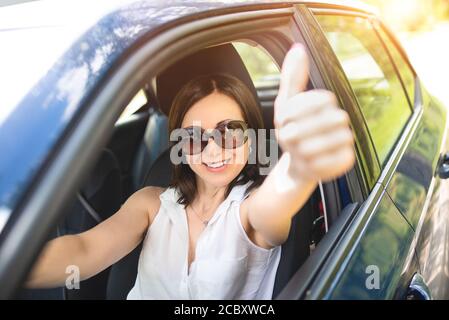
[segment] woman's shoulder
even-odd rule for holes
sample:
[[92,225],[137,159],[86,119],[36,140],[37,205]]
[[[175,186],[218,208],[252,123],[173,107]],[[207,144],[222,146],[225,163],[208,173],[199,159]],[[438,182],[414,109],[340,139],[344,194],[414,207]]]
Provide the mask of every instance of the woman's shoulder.
[[161,204],[160,197],[167,189],[167,188],[158,187],[154,186],[148,186],[140,189],[135,192],[129,199],[134,199],[135,202],[139,202],[140,205],[146,208],[146,210],[148,213],[150,222],[153,220],[159,210]]
[[137,192],[140,192],[142,196],[146,198],[148,201],[153,200],[158,200],[161,194],[163,194],[168,188],[159,187],[155,186],[147,186],[138,190]]

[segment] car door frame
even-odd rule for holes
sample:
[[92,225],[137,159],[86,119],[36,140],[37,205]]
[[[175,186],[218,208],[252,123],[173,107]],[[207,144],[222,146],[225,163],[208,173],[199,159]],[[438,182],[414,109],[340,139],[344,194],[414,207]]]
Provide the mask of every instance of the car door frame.
[[[326,293],[333,288],[334,278],[342,267],[359,240],[359,235],[369,221],[371,214],[378,204],[381,198],[386,195],[385,187],[396,167],[416,128],[422,113],[422,101],[419,94],[420,90],[418,80],[415,85],[418,93],[415,97],[415,107],[384,168],[379,172],[379,176],[367,197],[356,213],[350,214],[343,212],[342,217],[346,214],[350,216],[346,218],[346,222],[338,222],[344,225],[341,236],[337,240],[332,249],[322,250],[321,254],[326,253],[329,258],[325,259],[312,256],[305,265],[292,280],[292,283],[301,283],[300,287],[293,285],[289,288],[291,293],[280,295],[280,299],[287,296],[296,298],[317,299],[326,297]],[[360,16],[370,20],[375,18],[372,14],[334,6],[310,5],[306,8],[298,6],[298,10],[303,12],[303,17],[308,17],[308,24],[304,27],[314,29],[309,33],[315,35],[309,40],[320,46],[321,54],[317,52],[318,57],[321,57],[323,50],[332,50],[313,15],[318,12],[329,14]],[[332,58],[330,64],[328,59],[326,64],[322,63],[323,73],[327,73],[330,77],[335,77],[334,82],[342,79],[328,70],[329,65],[334,64],[339,67],[344,76],[343,70],[334,54],[327,54],[326,59]],[[334,89],[338,96],[348,93],[350,101],[358,107],[355,96],[351,88],[332,87],[332,81],[329,81],[329,86]],[[408,260],[413,261],[411,268],[417,269],[415,252],[411,249]],[[372,145],[370,156],[377,158]],[[361,183],[365,183],[365,187],[370,188],[366,184],[367,180],[361,180]],[[344,75],[346,82],[345,87],[350,85]]]

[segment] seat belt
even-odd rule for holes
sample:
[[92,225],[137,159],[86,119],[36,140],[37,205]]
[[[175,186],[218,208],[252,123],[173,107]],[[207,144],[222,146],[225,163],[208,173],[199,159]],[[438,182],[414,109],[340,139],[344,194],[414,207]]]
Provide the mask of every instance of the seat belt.
[[77,193],[77,197],[83,207],[88,213],[97,223],[97,224],[101,223],[103,219],[101,217],[98,213],[92,206],[86,198],[82,193],[78,191]]

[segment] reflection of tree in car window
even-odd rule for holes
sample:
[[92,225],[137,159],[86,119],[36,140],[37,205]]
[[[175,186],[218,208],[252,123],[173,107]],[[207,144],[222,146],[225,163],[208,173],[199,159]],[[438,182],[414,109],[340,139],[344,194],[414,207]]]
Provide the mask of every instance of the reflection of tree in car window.
[[369,21],[363,18],[357,18],[345,16],[333,16],[317,15],[318,20],[324,30],[325,34],[339,61],[353,89],[367,124],[381,164],[383,164],[394,146],[397,139],[411,114],[410,106],[400,80],[386,50]]

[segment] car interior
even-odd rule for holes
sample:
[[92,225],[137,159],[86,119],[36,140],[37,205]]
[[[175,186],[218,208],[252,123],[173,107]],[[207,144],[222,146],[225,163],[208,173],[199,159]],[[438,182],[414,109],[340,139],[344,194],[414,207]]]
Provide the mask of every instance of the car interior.
[[[115,213],[129,196],[140,188],[147,186],[167,187],[171,178],[172,166],[169,156],[168,113],[175,94],[188,81],[196,76],[209,73],[224,72],[235,76],[244,82],[258,100],[261,108],[266,130],[273,129],[273,106],[279,85],[279,78],[270,78],[269,83],[256,86],[242,58],[232,43],[225,43],[205,48],[178,61],[167,68],[154,79],[149,79],[143,90],[146,101],[132,114],[116,124],[113,135],[106,147],[102,150],[96,165],[49,238],[69,234],[79,233],[91,228]],[[273,298],[275,298],[310,255],[316,245],[327,231],[333,217],[326,216],[326,206],[323,200],[323,189],[321,185],[314,192],[306,204],[293,219],[288,239],[282,246],[282,255],[275,282]],[[133,285],[137,274],[137,266],[141,245],[118,262],[94,277],[81,282],[80,289],[72,290],[63,287],[52,289],[21,289],[17,295],[18,299],[125,299]],[[349,201],[345,179],[338,179],[339,190],[346,190],[340,198],[342,206]]]

